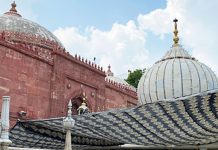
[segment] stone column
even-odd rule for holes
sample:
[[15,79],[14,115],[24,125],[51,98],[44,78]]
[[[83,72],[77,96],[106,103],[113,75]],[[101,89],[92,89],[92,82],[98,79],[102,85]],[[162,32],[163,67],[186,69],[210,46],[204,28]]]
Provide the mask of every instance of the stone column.
[[8,147],[10,143],[11,145],[11,141],[9,139],[9,107],[10,97],[8,96],[3,96],[2,110],[1,113],[1,139],[0,137],[1,150],[8,150]]
[[65,147],[64,150],[72,150],[71,137],[71,130],[67,130],[66,135],[65,143]]

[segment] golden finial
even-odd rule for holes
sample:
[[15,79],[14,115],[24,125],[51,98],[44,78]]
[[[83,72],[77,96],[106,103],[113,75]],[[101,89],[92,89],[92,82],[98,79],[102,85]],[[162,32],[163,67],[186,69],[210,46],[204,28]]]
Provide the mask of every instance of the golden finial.
[[174,38],[173,39],[174,43],[173,46],[178,46],[179,39],[178,35],[177,24],[178,20],[176,18],[173,20],[174,24],[174,29],[173,34],[174,32]]
[[83,102],[81,104],[77,110],[78,111],[78,115],[85,114],[85,113],[89,113],[89,109],[86,104],[87,99],[87,95],[86,97],[85,92],[83,92],[82,97]]
[[87,100],[87,96],[83,95],[83,99],[82,97],[83,102],[86,102]]
[[81,91],[82,101],[85,102],[87,101],[87,96],[83,88],[83,85],[81,85]]

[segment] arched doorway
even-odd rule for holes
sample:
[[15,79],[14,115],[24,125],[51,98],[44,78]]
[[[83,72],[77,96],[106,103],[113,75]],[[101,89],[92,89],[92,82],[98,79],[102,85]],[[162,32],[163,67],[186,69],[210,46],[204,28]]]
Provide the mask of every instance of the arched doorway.
[[80,107],[83,101],[81,96],[79,96],[72,99],[72,113],[73,115],[77,115],[78,113],[77,109],[79,108],[79,105]]

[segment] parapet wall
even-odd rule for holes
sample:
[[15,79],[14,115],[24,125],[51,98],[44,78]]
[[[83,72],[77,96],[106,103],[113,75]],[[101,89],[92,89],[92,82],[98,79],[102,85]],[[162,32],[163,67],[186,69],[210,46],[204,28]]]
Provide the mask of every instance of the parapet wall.
[[120,92],[125,93],[125,94],[135,98],[137,97],[137,95],[136,91],[133,90],[130,86],[116,82],[109,79],[107,79],[105,80],[106,86],[106,87],[111,88],[114,90],[116,90]]
[[53,41],[37,36],[26,34],[27,33],[14,32],[2,31],[4,32],[0,32],[0,43],[5,46],[12,48],[26,54],[30,55],[35,58],[40,59],[48,63],[53,64],[53,54],[57,54],[62,56],[71,61],[77,62],[79,64],[89,68],[98,72],[104,75],[105,73],[102,67],[101,67],[95,63],[83,58],[83,57],[77,55],[77,54],[74,56],[67,52],[63,46]]
[[103,71],[103,67],[100,66],[95,63],[90,61],[90,60],[84,58],[76,54],[74,56],[72,55],[64,49],[60,49],[60,48],[56,50],[54,50],[52,54],[55,54],[60,55],[65,58],[71,61],[76,62],[76,63],[81,65],[85,67],[95,71],[96,72],[101,73],[99,74],[105,75],[105,72]]
[[20,52],[31,56],[37,59],[41,59],[41,60],[46,62],[52,64],[53,59],[51,53],[52,50],[54,45],[58,45],[52,41],[46,40],[42,38],[25,34],[25,33],[12,32],[2,31],[4,32],[0,32],[0,39],[1,45],[8,47]]

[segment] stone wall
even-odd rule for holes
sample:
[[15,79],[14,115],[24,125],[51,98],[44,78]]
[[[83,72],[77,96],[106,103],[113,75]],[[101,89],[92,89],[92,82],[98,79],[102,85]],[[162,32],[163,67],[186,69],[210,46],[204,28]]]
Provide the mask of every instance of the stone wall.
[[33,57],[29,56],[5,46],[0,45],[0,96],[8,95],[11,96],[11,105],[10,103],[11,110],[10,114],[11,120],[19,118],[18,112],[23,111],[28,112],[24,119],[33,118],[39,118],[37,117],[44,118],[48,117],[49,110],[50,88],[50,81],[52,70],[52,66],[42,61],[38,60]]
[[52,102],[51,100],[52,108],[52,115],[57,116],[61,116],[65,115],[67,108],[67,106],[69,99],[73,99],[82,95],[82,89],[86,94],[88,102],[87,101],[88,106],[93,112],[98,111],[99,106],[101,109],[102,105],[102,102],[104,102],[105,94],[104,89],[105,91],[105,80],[104,82],[105,75],[103,71],[84,63],[80,60],[73,57],[68,56],[58,53],[54,53],[54,64],[52,82]]
[[108,83],[107,81],[106,86],[106,96],[105,109],[108,110],[118,108],[122,108],[131,107],[137,105],[137,103],[136,96],[137,96],[135,92],[125,87],[120,86],[113,83]]
[[[76,101],[78,106],[82,101],[81,96],[84,91],[87,98],[86,102],[91,111],[92,112],[108,110],[115,108],[123,108],[129,106],[136,105],[137,103],[136,93],[127,88],[128,87],[121,86],[117,83],[112,83],[105,81],[105,73],[102,68],[94,63],[76,55],[72,56],[62,48],[55,43],[50,41],[42,40],[41,43],[36,43],[41,40],[38,36],[36,41],[33,36],[32,40],[27,42],[35,41],[35,42],[29,43],[25,43],[25,40],[17,40],[20,35],[18,33],[0,33],[0,97],[7,95],[11,96],[11,106],[10,119],[14,124],[17,119],[35,119],[57,117],[61,117],[66,115],[66,108],[69,100]],[[29,38],[22,34],[23,39],[27,39]],[[23,116],[18,113],[20,112],[24,112]]]

